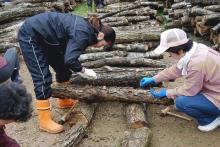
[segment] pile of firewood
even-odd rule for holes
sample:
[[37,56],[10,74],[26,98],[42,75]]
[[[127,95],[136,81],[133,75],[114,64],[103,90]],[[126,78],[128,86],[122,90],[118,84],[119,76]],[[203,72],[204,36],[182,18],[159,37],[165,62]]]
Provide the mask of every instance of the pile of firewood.
[[169,10],[168,16],[169,14],[170,21],[166,26],[166,28],[172,28],[177,27],[182,28],[186,31],[203,37],[210,40],[211,41],[215,44],[214,48],[218,50],[220,49],[220,1],[218,0],[178,0],[178,2],[174,3]]
[[[156,19],[157,10],[160,6],[160,2],[142,1],[137,1],[123,2],[110,4],[103,9],[97,9],[98,15],[104,23],[113,27],[116,32],[116,40],[112,51],[106,51],[102,48],[90,48],[86,49],[85,54],[81,55],[79,59],[83,66],[94,70],[97,74],[97,79],[85,79],[76,74],[72,74],[71,83],[65,87],[57,85],[53,86],[53,97],[65,98],[67,97],[77,99],[81,101],[85,101],[91,105],[87,107],[91,107],[94,102],[118,101],[126,103],[125,114],[128,125],[128,130],[124,133],[124,137],[121,145],[125,147],[143,146],[147,146],[150,140],[151,132],[147,124],[147,120],[145,116],[145,108],[143,107],[143,103],[168,105],[172,104],[172,101],[167,99],[159,100],[154,99],[149,93],[149,87],[144,90],[139,88],[139,83],[142,78],[146,76],[150,77],[155,75],[166,67],[166,63],[160,60],[163,56],[155,54],[152,50],[159,44],[160,34],[164,31],[163,27],[158,26]],[[63,146],[73,146],[80,142],[86,131],[92,117],[89,117],[84,125],[77,125],[72,127],[63,141]],[[162,86],[159,84],[153,85],[154,86]]]
[[25,18],[31,16],[44,12],[48,11],[52,11],[69,12],[75,4],[72,0],[71,1],[67,0],[62,1],[50,0],[17,0],[10,2],[6,3],[2,3],[0,13],[0,52],[5,52],[6,49],[12,47],[18,47],[17,41],[16,39],[18,30],[23,23]]

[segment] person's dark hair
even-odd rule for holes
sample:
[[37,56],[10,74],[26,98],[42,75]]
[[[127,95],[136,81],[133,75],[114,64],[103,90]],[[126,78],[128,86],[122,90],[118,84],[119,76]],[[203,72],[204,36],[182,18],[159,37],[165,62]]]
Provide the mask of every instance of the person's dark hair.
[[187,43],[174,47],[170,47],[170,48],[166,50],[166,52],[170,52],[173,53],[178,54],[180,50],[183,50],[185,52],[189,51],[192,47],[193,45],[193,41],[189,40]]
[[107,25],[103,25],[101,21],[98,17],[94,16],[91,16],[88,20],[89,22],[95,30],[97,35],[98,35],[99,31],[100,32],[104,33],[104,40],[110,43],[108,47],[110,49],[114,44],[116,36],[116,34],[113,28]]
[[7,120],[13,120],[16,122],[23,122],[28,120],[31,116],[32,110],[33,112],[32,105],[32,98],[30,94],[28,93],[27,93],[26,89],[23,85],[15,83],[16,82],[8,82],[8,83],[0,85],[0,119]]

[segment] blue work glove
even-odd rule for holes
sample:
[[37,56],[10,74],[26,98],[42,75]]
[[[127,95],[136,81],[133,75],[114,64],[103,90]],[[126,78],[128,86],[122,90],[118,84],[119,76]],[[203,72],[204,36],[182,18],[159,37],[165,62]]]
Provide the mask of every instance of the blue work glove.
[[155,80],[153,78],[149,77],[145,77],[141,79],[140,83],[140,87],[143,88],[150,84],[154,84],[155,82]]
[[151,96],[152,94],[154,98],[159,99],[164,99],[162,98],[166,97],[166,91],[168,91],[164,88],[162,89],[161,89],[156,93],[154,89],[150,89]]

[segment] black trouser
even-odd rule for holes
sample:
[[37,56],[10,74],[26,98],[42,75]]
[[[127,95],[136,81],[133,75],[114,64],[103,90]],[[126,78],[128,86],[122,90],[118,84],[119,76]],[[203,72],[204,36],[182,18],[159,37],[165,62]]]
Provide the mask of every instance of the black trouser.
[[21,79],[19,73],[20,66],[19,63],[19,59],[16,48],[9,48],[11,49],[7,49],[6,53],[4,54],[4,58],[7,60],[8,64],[2,68],[0,70],[0,83],[1,83],[9,79],[10,77],[13,82],[16,82],[20,83],[21,81]]
[[[94,0],[96,6],[99,4],[104,4],[104,0]],[[90,7],[92,7],[92,0],[87,0],[87,5]]]
[[19,43],[21,48],[24,59],[29,71],[31,74],[35,89],[36,98],[40,100],[48,99],[51,96],[52,90],[51,91],[52,77],[49,69],[49,65],[53,68],[56,73],[56,78],[57,82],[63,82],[68,81],[71,75],[71,71],[68,69],[64,63],[64,56],[63,54],[58,48],[49,46],[44,46],[31,37],[28,30],[25,26],[28,24],[23,24],[23,25],[20,29],[18,36]]

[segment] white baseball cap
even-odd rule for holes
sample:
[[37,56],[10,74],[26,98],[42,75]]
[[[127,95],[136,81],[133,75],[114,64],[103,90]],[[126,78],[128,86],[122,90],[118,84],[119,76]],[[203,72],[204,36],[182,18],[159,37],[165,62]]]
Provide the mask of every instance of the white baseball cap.
[[160,45],[154,50],[155,54],[161,54],[165,52],[165,51],[171,47],[173,47],[181,45],[187,43],[189,39],[188,40],[187,35],[183,30],[175,28],[174,29],[170,29],[165,31],[161,33],[160,40]]

